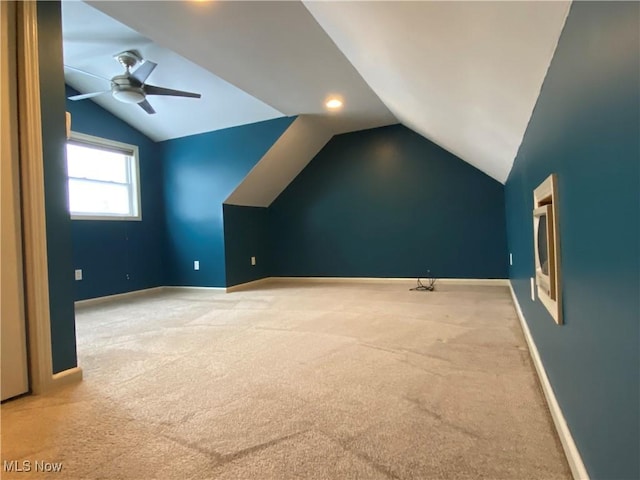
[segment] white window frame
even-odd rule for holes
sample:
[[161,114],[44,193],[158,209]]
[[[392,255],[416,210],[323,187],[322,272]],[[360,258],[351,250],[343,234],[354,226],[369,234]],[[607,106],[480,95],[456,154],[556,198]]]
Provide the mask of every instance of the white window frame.
[[[131,211],[135,214],[131,215],[101,214],[97,213],[73,213],[69,204],[70,215],[72,220],[94,220],[117,221],[142,221],[142,211],[140,187],[139,162],[139,151],[138,146],[124,143],[113,140],[72,131],[67,141],[69,143],[90,146],[94,146],[98,148],[124,153],[130,156],[128,186],[129,184],[129,198]],[[73,178],[67,174],[67,178]]]

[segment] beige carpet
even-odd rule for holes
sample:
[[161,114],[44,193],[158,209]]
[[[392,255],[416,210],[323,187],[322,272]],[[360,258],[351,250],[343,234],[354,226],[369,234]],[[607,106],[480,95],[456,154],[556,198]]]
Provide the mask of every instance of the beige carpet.
[[[570,478],[570,474],[533,369],[507,288],[439,285],[435,293],[408,292],[408,284],[306,284],[281,282],[230,294],[208,291],[171,291],[77,310],[79,357],[85,381],[47,395],[22,398],[2,404],[2,460],[31,461],[32,473],[3,473],[2,478],[127,479],[536,479]],[[36,461],[62,462],[62,473],[45,475],[32,472]]]

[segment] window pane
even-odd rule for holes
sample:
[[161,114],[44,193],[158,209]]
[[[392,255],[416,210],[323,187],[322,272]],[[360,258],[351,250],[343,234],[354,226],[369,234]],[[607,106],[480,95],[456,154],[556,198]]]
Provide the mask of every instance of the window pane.
[[130,211],[129,202],[129,191],[127,185],[122,185],[74,179],[69,178],[69,195],[70,209],[71,213],[98,214],[133,215]]
[[72,131],[71,140],[66,144],[69,198],[69,210],[75,219],[89,218],[110,217],[137,220],[141,219],[138,195],[139,186],[137,172],[138,166],[137,147]]
[[68,175],[72,177],[92,179],[124,183],[128,182],[128,165],[130,157],[124,154],[91,148],[91,147],[67,143],[67,155]]

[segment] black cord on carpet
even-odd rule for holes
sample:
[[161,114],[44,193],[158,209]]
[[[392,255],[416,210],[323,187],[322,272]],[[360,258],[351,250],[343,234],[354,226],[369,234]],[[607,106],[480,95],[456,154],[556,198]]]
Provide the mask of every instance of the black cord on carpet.
[[[422,281],[419,277],[417,280],[417,286],[413,288],[410,289],[410,291],[434,291],[435,288],[436,278],[432,278],[428,277],[427,279],[426,277],[426,284],[422,283]],[[427,271],[428,275],[431,272]]]

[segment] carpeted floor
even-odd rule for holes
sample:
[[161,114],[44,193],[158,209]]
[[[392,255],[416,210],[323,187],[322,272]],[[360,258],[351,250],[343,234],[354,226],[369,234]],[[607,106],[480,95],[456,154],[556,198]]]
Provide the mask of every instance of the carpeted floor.
[[[85,381],[44,396],[26,397],[2,404],[2,460],[30,460],[32,473],[3,473],[1,478],[128,479],[527,479],[571,478],[537,381],[507,288],[440,285],[434,293],[408,292],[409,284],[309,284],[278,282],[235,293],[178,290],[77,309],[78,348]],[[62,462],[62,473],[44,475],[32,472],[36,461]]]

